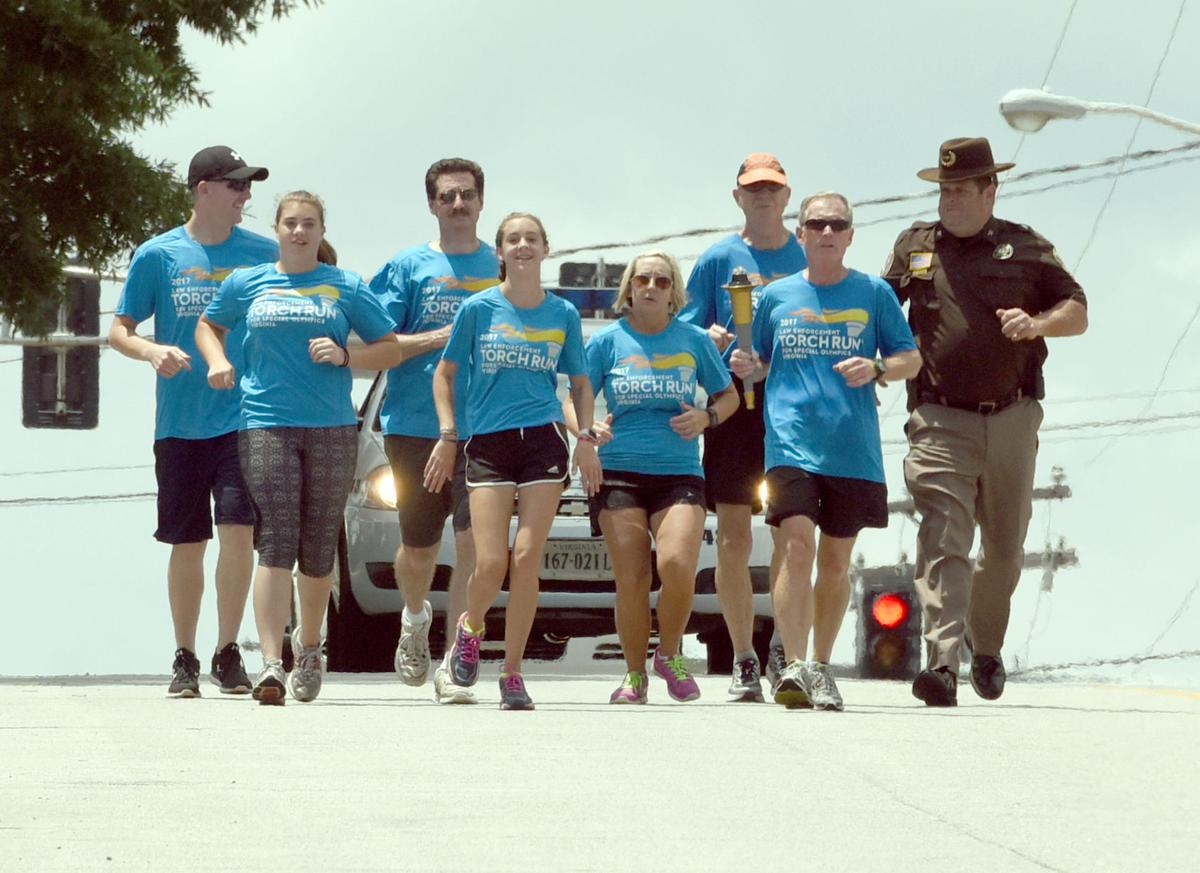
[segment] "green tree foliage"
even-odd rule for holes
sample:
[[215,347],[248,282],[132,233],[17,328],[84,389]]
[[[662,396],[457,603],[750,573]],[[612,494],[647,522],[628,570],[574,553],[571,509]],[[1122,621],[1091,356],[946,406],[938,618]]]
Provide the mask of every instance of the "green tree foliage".
[[150,161],[136,153],[124,138],[147,123],[163,122],[178,104],[207,103],[197,72],[187,63],[180,42],[185,27],[225,43],[241,42],[255,31],[265,13],[277,19],[317,0],[0,0],[0,312],[26,333],[41,334],[50,330],[63,288],[61,266],[71,256],[99,270],[128,255],[138,243],[185,219],[190,197],[171,163]]

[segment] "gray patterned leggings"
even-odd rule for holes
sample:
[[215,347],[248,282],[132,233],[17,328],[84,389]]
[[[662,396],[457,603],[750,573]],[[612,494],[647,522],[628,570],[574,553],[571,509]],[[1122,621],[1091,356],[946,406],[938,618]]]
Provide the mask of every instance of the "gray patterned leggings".
[[323,577],[332,572],[346,499],[351,488],[356,464],[357,430],[353,425],[323,428],[259,428],[239,431],[239,454],[244,477],[260,518],[254,539],[260,566],[291,569],[298,559],[300,572],[311,577]]

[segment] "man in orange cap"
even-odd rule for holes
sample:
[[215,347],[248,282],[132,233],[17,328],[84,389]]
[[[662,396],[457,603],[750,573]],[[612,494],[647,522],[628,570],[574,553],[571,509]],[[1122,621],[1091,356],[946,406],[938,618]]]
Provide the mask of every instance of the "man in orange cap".
[[[920,179],[940,184],[939,222],[918,222],[900,234],[883,274],[904,304],[925,365],[909,384],[907,433],[911,447],[905,462],[905,479],[921,518],[917,544],[916,587],[923,608],[928,667],[916,677],[912,693],[931,707],[956,705],[959,646],[965,640],[972,653],[970,681],[977,694],[988,701],[1002,695],[1006,676],[1001,655],[1013,595],[1023,565],[1025,536],[1030,517],[1043,387],[1042,366],[1047,354],[1045,338],[1083,334],[1088,324],[1085,294],[1061,263],[1049,241],[1026,227],[993,216],[998,174],[1014,164],[995,162],[986,138],[958,138],[941,144],[938,166],[918,172]],[[978,523],[982,547],[973,567],[970,553]]]
[[[752,549],[751,516],[762,508],[758,490],[764,476],[764,399],[759,397],[754,409],[747,409],[743,401],[735,414],[706,433],[703,463],[708,508],[715,511],[718,518],[716,588],[734,650],[733,681],[728,693],[731,701],[763,701],[760,666],[753,644],[754,606],[749,564]],[[752,298],[756,308],[763,285],[798,272],[807,266],[804,250],[782,221],[790,194],[787,177],[778,159],[773,154],[758,152],[748,155],[739,167],[733,197],[746,218],[742,229],[710,246],[696,262],[687,283],[688,302],[677,317],[707,330],[728,367],[731,353],[737,346],[730,295],[725,289],[737,267],[745,270],[753,286]],[[776,638],[772,644],[767,678],[774,679],[784,665],[783,648]],[[742,381],[734,379],[740,397],[743,391]]]

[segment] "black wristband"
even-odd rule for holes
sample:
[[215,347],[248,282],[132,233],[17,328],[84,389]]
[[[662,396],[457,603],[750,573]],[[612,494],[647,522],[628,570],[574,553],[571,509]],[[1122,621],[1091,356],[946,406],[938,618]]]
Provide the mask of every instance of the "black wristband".
[[707,408],[707,412],[709,420],[709,428],[716,428],[720,423],[718,414],[714,407],[711,406]]
[[348,348],[345,346],[339,346],[343,352],[344,357],[343,362],[340,366],[344,368],[349,366],[350,362],[350,354]]

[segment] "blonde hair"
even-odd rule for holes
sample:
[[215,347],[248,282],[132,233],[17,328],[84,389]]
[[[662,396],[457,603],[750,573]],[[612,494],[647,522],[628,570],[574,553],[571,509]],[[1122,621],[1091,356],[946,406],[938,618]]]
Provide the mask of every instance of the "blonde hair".
[[637,255],[628,263],[622,275],[613,307],[616,312],[626,312],[632,307],[632,280],[637,270],[638,263],[645,259],[658,258],[667,264],[671,275],[672,283],[671,298],[668,305],[669,312],[674,316],[686,303],[686,286],[678,263],[672,255],[662,250],[655,250]]
[[[316,208],[323,231],[325,226],[325,205],[320,197],[310,192],[303,190],[296,190],[282,195],[278,201],[275,219],[275,224],[278,225],[284,206],[288,203],[297,203],[311,205]],[[337,254],[335,249],[323,236],[317,251],[318,262],[333,265],[337,264]]]
[[542,237],[544,245],[548,248],[549,242],[544,225],[538,217],[530,213],[518,212],[511,212],[501,220],[496,235],[496,246],[499,263],[499,279],[503,281],[506,277],[506,270],[503,258],[498,256],[503,239],[506,225],[513,220],[522,219],[528,219],[536,224]]

